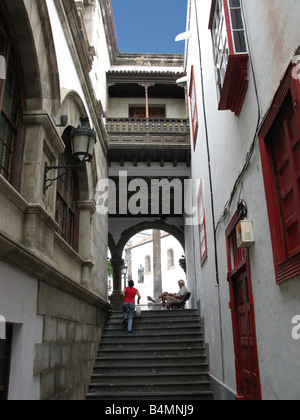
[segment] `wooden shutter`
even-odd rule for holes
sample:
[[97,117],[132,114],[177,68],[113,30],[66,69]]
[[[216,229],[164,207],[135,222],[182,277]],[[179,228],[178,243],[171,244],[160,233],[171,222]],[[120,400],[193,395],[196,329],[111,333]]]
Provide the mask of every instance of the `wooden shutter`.
[[297,128],[296,117],[292,100],[290,95],[286,102],[285,107],[271,136],[271,145],[275,176],[279,205],[281,216],[286,258],[292,256],[300,250],[300,140]]
[[277,285],[300,274],[300,144],[300,85],[298,80],[293,79],[292,74],[294,67],[291,63],[276,94],[269,112],[259,133],[261,157],[269,218]]

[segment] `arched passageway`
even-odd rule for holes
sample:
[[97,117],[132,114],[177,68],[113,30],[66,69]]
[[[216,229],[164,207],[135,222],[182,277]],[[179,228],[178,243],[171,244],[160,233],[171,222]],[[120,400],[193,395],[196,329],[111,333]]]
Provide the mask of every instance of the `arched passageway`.
[[157,298],[164,291],[175,293],[178,291],[178,280],[186,280],[186,276],[180,264],[184,250],[182,246],[176,238],[167,232],[159,230],[146,230],[133,236],[126,245],[123,253],[124,267],[122,279],[122,287],[126,286],[128,280],[133,280],[142,297],[141,302],[144,308],[148,306],[148,296]]
[[[123,220],[117,222],[117,219],[113,219],[113,223],[111,223],[109,235],[109,248],[111,255],[111,264],[113,268],[113,291],[110,299],[114,309],[120,309],[120,303],[118,300],[123,285],[122,280],[122,271],[124,264],[124,250],[126,245],[132,237],[141,232],[146,230],[163,231],[169,234],[177,240],[184,250],[185,248],[184,231],[181,227],[181,219],[179,219],[177,224],[170,224],[165,221],[158,220],[154,221],[145,221],[134,224],[132,219],[128,219],[127,227]],[[157,295],[161,289],[161,280],[158,276],[154,274],[154,278],[158,279],[156,287],[154,284],[153,294]],[[152,259],[157,259],[154,255]],[[157,269],[159,272],[159,267]]]

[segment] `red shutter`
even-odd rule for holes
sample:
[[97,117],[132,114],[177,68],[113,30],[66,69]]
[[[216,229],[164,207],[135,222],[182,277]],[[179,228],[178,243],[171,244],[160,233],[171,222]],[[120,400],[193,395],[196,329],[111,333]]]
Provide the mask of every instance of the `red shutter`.
[[290,65],[274,98],[272,106],[259,133],[262,164],[271,234],[277,285],[300,274],[300,86],[299,81],[292,78],[293,65]]
[[194,66],[192,66],[191,71],[191,72],[190,93],[189,91],[190,101],[191,113],[192,129],[193,137],[194,151],[196,148],[198,130],[198,120],[199,122],[198,116],[197,101],[196,86],[194,70]]
[[300,153],[300,140],[297,129],[296,116],[294,110],[293,103],[290,97],[289,97],[286,109],[279,118],[271,139],[272,155],[273,153],[275,177],[282,221],[282,225],[285,242],[285,246],[286,258],[291,257],[300,250]]

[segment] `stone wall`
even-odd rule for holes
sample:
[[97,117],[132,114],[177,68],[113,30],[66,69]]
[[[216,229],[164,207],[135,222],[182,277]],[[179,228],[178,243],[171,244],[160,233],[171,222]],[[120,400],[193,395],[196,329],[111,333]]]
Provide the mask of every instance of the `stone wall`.
[[44,323],[43,342],[35,345],[34,375],[41,374],[41,381],[40,400],[84,400],[87,392],[101,336],[106,319],[106,313],[102,310],[43,283],[40,283],[38,298],[38,313],[44,316]]

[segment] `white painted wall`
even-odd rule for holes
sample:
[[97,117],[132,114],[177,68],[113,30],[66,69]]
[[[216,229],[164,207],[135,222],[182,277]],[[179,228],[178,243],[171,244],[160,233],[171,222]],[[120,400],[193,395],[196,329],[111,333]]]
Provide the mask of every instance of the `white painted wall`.
[[9,266],[0,261],[0,313],[6,318],[6,322],[14,324],[13,330],[12,354],[10,375],[9,394],[8,400],[39,400],[40,396],[40,377],[32,375],[33,369],[36,343],[41,343],[43,338],[43,317],[36,314],[37,304],[38,281]]
[[[179,262],[184,252],[182,246],[173,236],[169,235],[161,238],[162,274],[162,286],[163,292],[166,291],[170,293],[177,293],[179,289],[178,285],[178,281],[182,279],[186,280],[185,274],[179,264]],[[141,304],[145,305],[148,303],[147,296],[153,296],[153,241],[151,241],[141,245],[131,248],[132,256],[132,269],[133,281],[135,282],[135,286],[140,292],[142,296]],[[141,264],[145,269],[145,260],[146,256],[151,256],[151,273],[147,274],[145,271],[145,277],[144,284],[138,284],[138,270]],[[173,269],[168,269],[168,264],[167,253],[169,249],[174,249],[174,259],[175,265]]]
[[106,110],[106,72],[110,67],[110,61],[104,25],[103,20],[101,15],[100,2],[96,1],[95,5],[93,29],[93,40],[92,44],[95,48],[96,52],[94,59],[93,67],[91,71],[90,76],[95,92],[96,96],[102,103],[104,111]]
[[83,101],[85,105],[86,110],[90,109],[87,105],[74,62],[66,39],[64,33],[54,2],[54,0],[46,0],[50,19],[55,46],[56,52],[60,84],[61,89],[63,88],[73,90],[77,92]]
[[[256,243],[250,250],[251,269],[256,325],[258,351],[263,399],[300,399],[299,375],[300,369],[300,342],[292,339],[291,334],[292,328],[291,321],[294,315],[300,313],[300,278],[295,278],[280,286],[276,285],[270,234],[258,141],[250,166],[244,177],[243,185],[237,188],[229,216],[221,225],[217,233],[217,244],[219,260],[220,287],[216,288],[211,201],[210,196],[205,128],[203,115],[199,50],[194,4],[192,0],[191,27],[194,36],[189,42],[187,62],[187,72],[190,76],[191,65],[195,66],[199,120],[199,128],[196,151],[192,153],[192,178],[197,179],[203,178],[208,242],[208,258],[202,269],[200,265],[199,233],[197,226],[186,230],[188,270],[191,274],[195,269],[195,292],[201,308],[201,315],[205,320],[205,339],[209,346],[210,369],[213,376],[230,389],[236,390],[235,363],[233,344],[231,313],[229,309],[229,289],[227,279],[227,266],[225,236],[225,230],[236,209],[236,205],[240,195],[248,204],[249,217],[253,222]],[[229,111],[218,111],[216,87],[211,36],[208,26],[211,4],[211,0],[196,0],[198,7],[199,29],[201,42],[203,66],[204,93],[208,127],[216,222],[220,218],[235,182],[243,166],[256,130],[258,115],[253,73],[249,65],[249,86],[241,114],[239,118]],[[252,0],[243,2],[250,45],[250,53],[256,77],[262,118],[266,115],[281,80],[300,42],[298,21],[300,14],[300,3],[296,0],[278,1],[267,1]],[[195,267],[190,267],[195,258]],[[194,206],[197,197],[193,195]],[[220,324],[223,332],[221,340]]]
[[[55,4],[54,0],[46,0],[51,23],[57,58],[60,82],[61,88],[75,90],[83,100],[87,111],[89,110],[78,75],[61,23]],[[94,58],[93,67],[89,75],[96,95],[96,98],[100,100],[104,109],[106,108],[106,72],[110,66],[110,62],[104,27],[99,3],[95,1],[93,16],[94,21],[92,28],[91,45],[96,49],[96,55]]]

